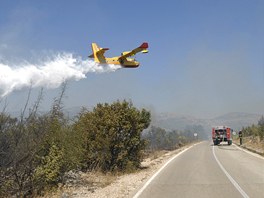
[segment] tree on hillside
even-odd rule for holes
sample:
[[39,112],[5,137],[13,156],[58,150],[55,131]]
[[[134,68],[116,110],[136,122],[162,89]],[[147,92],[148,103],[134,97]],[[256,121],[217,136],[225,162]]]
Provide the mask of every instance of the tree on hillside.
[[245,137],[248,136],[253,136],[254,138],[258,136],[259,136],[260,140],[262,141],[264,138],[264,116],[262,116],[258,122],[258,124],[257,125],[253,124],[252,126],[244,127],[242,129],[243,134]]
[[193,139],[191,138],[195,139],[194,135],[195,133],[197,134],[197,138],[202,139],[206,139],[206,135],[205,130],[202,125],[187,125],[185,128],[184,132],[186,133],[185,135],[190,138]]
[[259,132],[260,140],[263,140],[264,138],[264,116],[262,116],[258,122],[259,128]]
[[264,126],[264,116],[262,116],[258,122],[259,127],[260,126]]
[[148,140],[148,147],[152,150],[164,149],[168,146],[167,143],[166,130],[159,127],[151,126],[151,128],[144,134],[144,138]]
[[148,130],[144,133],[143,138],[147,140],[148,144],[148,149],[150,149],[152,151],[158,150],[162,150],[164,149],[169,150],[174,149],[181,145],[186,143],[188,138],[186,138],[185,133],[182,133],[182,135],[179,131],[175,130],[171,131],[167,131],[164,129],[159,127],[153,126],[151,126],[149,130]]
[[39,148],[35,156],[35,163],[37,164],[33,177],[35,184],[37,184],[39,189],[41,190],[45,187],[55,185],[62,180],[63,175],[67,171],[81,167],[81,162],[83,155],[83,151],[81,148],[81,144],[82,140],[78,136],[73,130],[72,124],[70,124],[68,119],[66,119],[62,111],[63,107],[63,98],[65,95],[66,87],[67,83],[64,83],[61,88],[61,91],[59,97],[55,98],[52,106],[50,112],[42,116],[45,121],[45,127],[46,129]]
[[[82,155],[82,151],[79,146],[80,138],[73,132],[72,127],[64,117],[62,110],[62,98],[66,87],[64,86],[60,95],[55,101],[49,113],[42,115],[38,115],[38,108],[42,97],[42,90],[35,104],[30,109],[27,107],[30,96],[30,91],[29,93],[27,102],[21,114],[20,118],[13,118],[4,113],[0,113],[0,197],[10,197],[15,195],[18,197],[28,197],[40,192],[45,189],[55,185],[61,180],[64,172],[77,167],[80,163]],[[28,114],[25,113],[29,110]]]
[[40,142],[45,130],[45,126],[42,119],[36,116],[37,111],[41,100],[42,91],[41,91],[37,100],[33,106],[29,111],[28,117],[25,112],[26,111],[31,91],[29,91],[28,98],[24,108],[21,114],[20,118],[12,118],[6,114],[2,113],[0,117],[0,145],[1,161],[0,165],[1,177],[5,179],[0,181],[0,195],[16,193],[17,195],[21,197],[25,196],[31,192],[33,187],[32,180],[32,176],[34,173],[34,169],[35,165],[34,161],[34,157]]
[[142,152],[145,147],[145,141],[141,139],[141,132],[149,126],[150,122],[150,113],[144,109],[140,110],[136,109],[131,102],[124,101],[118,101],[111,104],[99,104],[91,111],[84,111],[80,114],[80,118],[75,124],[75,129],[83,139],[83,147],[85,151],[85,158],[86,168],[91,170],[94,169],[100,169],[104,171],[112,171],[119,170],[123,171],[139,167],[142,157]]

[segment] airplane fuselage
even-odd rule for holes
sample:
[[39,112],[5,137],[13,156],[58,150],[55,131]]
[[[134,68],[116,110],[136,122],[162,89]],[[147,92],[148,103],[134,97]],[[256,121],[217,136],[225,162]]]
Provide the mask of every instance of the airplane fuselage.
[[122,65],[120,66],[130,68],[135,68],[139,66],[139,62],[138,62],[131,58],[128,58],[120,61],[119,58],[120,57],[114,57],[110,58],[106,58],[106,64]]

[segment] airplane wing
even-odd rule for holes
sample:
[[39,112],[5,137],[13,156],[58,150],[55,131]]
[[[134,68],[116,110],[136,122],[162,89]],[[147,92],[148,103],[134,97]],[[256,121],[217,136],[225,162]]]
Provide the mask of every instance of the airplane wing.
[[147,47],[148,49],[148,43],[144,42],[146,43],[144,43],[140,46],[137,48],[136,48],[129,52],[119,57],[119,60],[126,59],[126,58],[134,55],[139,52],[147,53],[148,52]]

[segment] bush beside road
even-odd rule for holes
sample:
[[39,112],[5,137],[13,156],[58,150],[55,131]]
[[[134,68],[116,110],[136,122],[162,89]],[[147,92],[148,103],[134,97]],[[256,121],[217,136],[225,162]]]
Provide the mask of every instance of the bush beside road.
[[58,191],[54,193],[50,193],[45,195],[45,197],[68,197],[79,198],[83,197],[96,198],[100,197],[117,198],[132,197],[139,188],[156,172],[172,157],[178,153],[194,144],[193,142],[178,149],[171,151],[158,151],[149,155],[147,158],[145,158],[141,164],[141,169],[138,170],[132,173],[112,175],[110,174],[103,174],[99,172],[87,173],[80,172],[76,173],[71,173],[71,179],[67,182],[66,180],[66,185],[60,187]]

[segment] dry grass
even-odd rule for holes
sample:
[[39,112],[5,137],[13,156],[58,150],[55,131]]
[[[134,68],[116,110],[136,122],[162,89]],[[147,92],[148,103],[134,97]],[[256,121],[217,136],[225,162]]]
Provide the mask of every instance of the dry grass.
[[[243,137],[242,147],[243,147],[251,151],[259,154],[263,156],[264,156],[264,140],[260,141],[260,138],[257,136],[252,136],[248,137]],[[233,141],[237,144],[239,145],[239,137],[238,139],[234,139]]]

